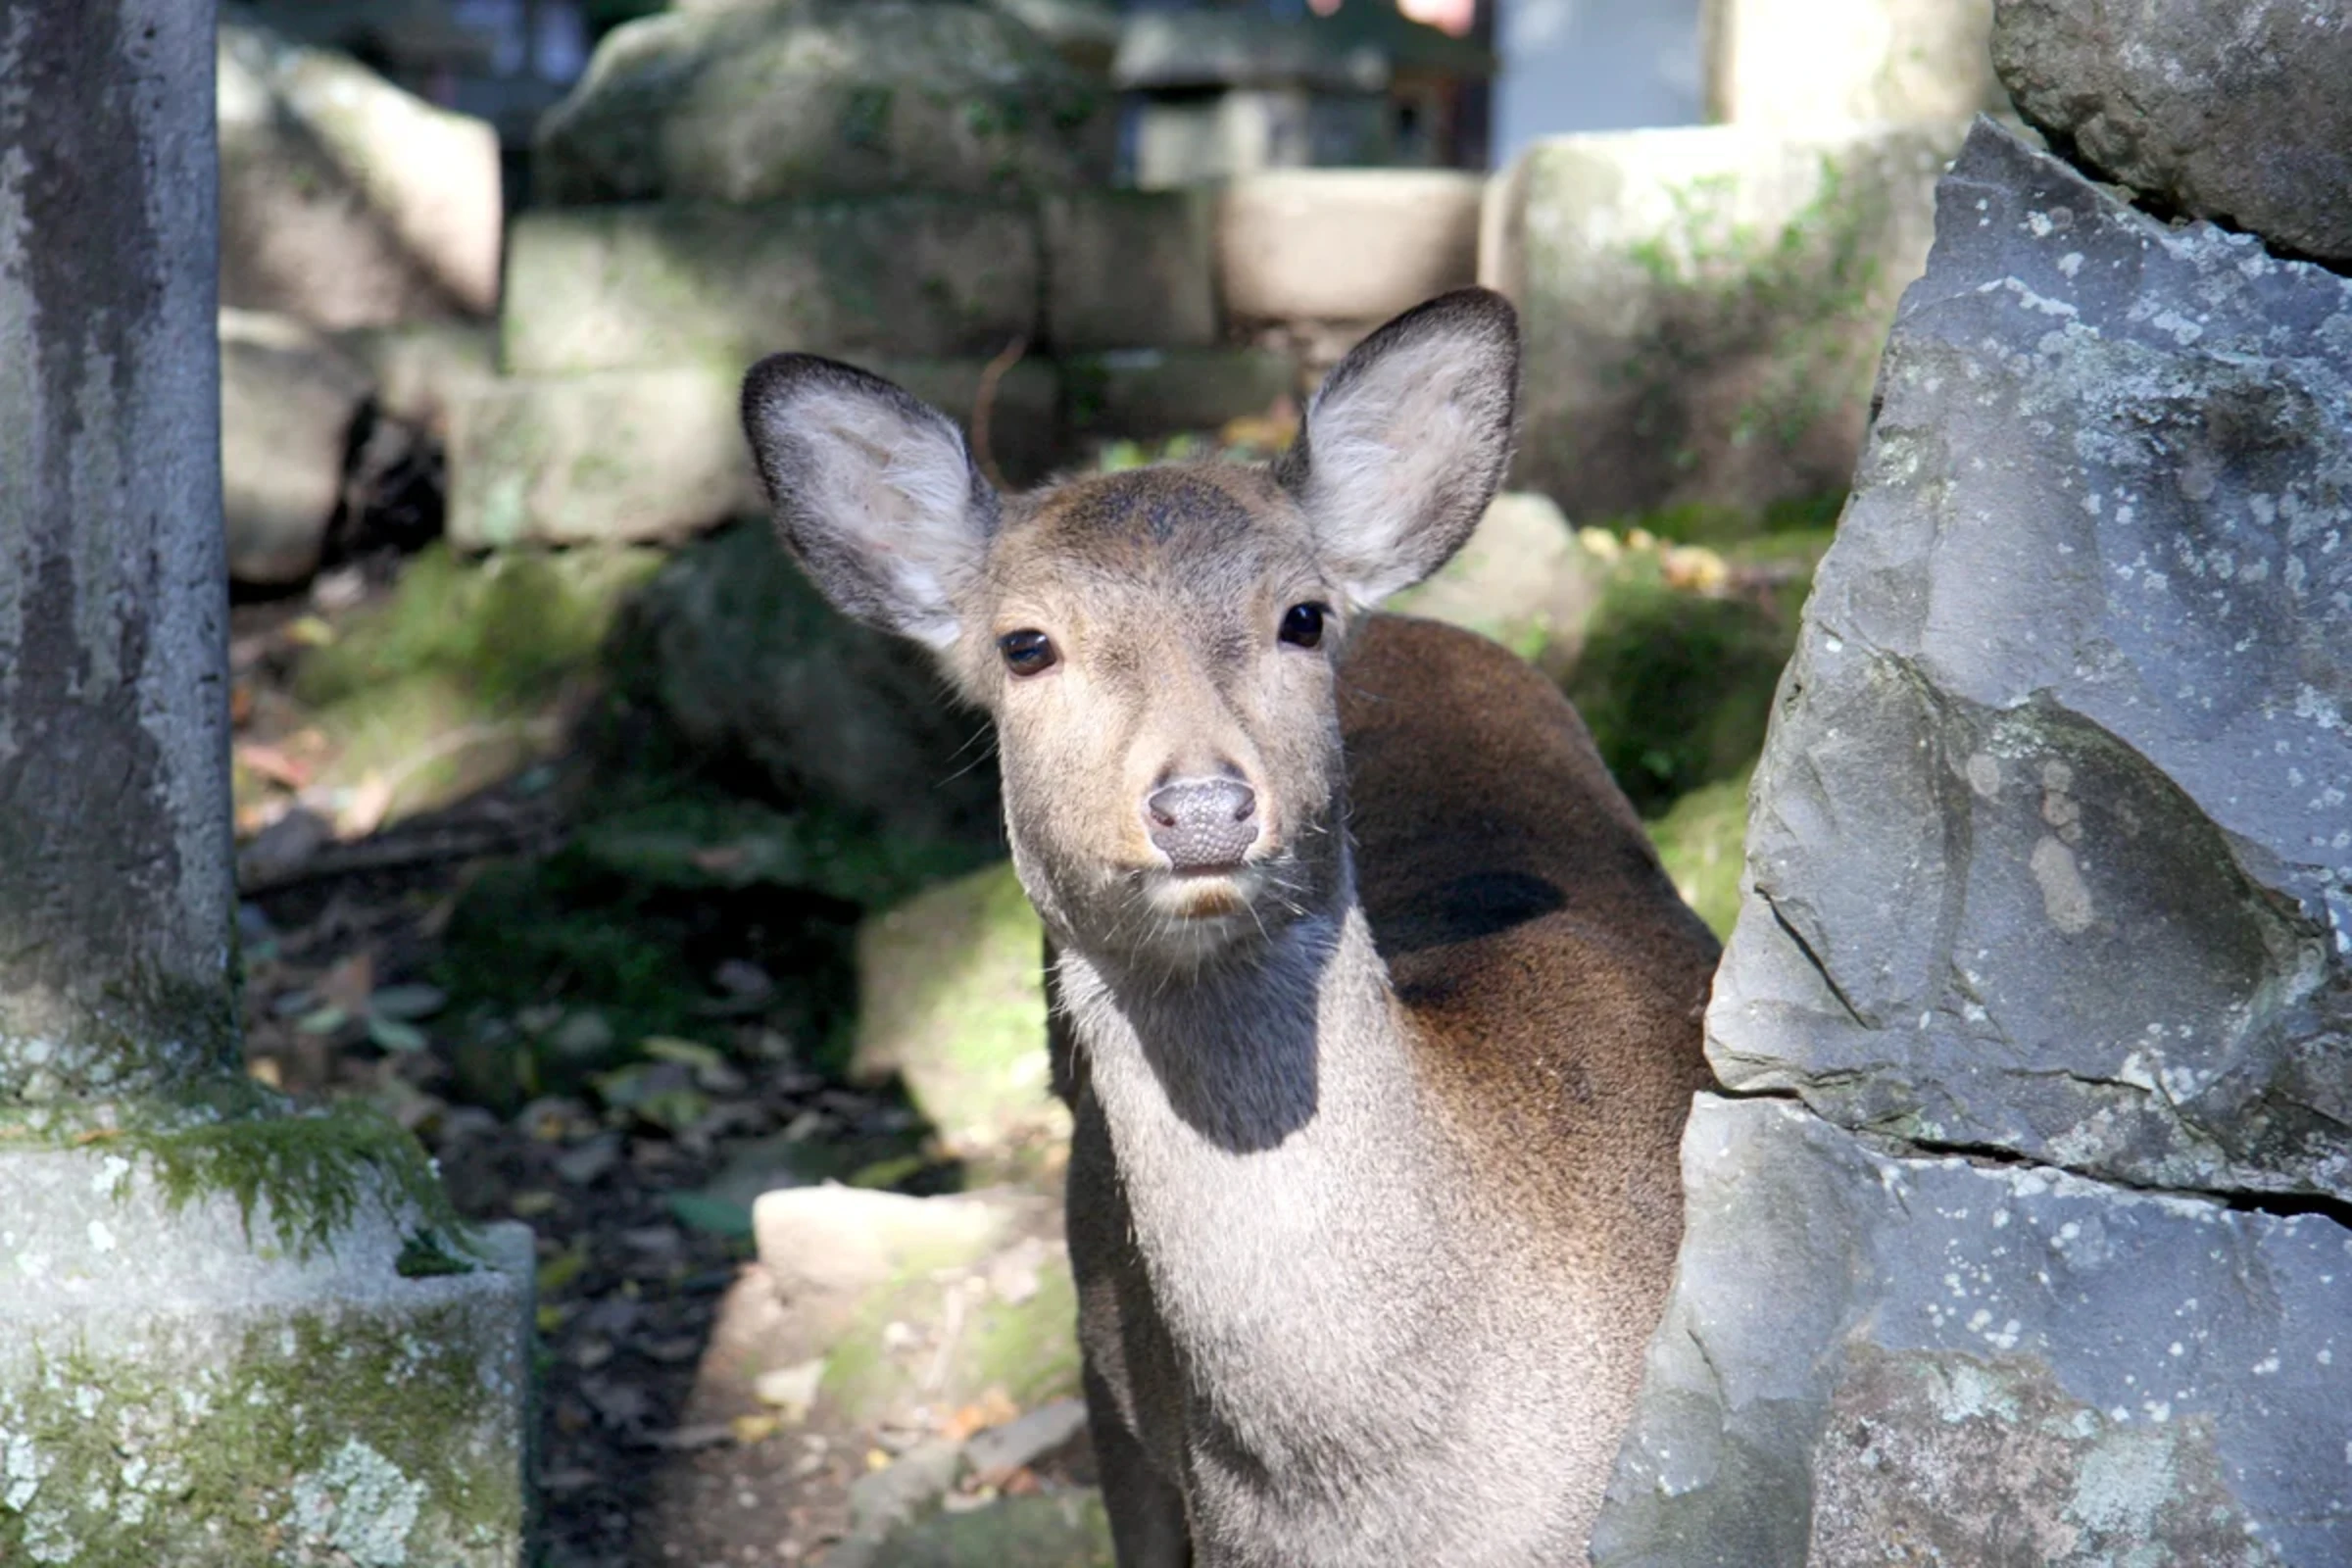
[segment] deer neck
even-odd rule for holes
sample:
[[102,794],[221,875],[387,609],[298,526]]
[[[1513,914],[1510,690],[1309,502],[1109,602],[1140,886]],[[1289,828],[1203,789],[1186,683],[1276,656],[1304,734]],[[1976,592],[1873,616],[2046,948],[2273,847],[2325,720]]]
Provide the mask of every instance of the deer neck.
[[1329,908],[1297,921],[1248,959],[1176,980],[1122,974],[1083,951],[1063,951],[1055,979],[1109,1137],[1137,1246],[1174,1347],[1195,1366],[1195,1386],[1220,1391],[1236,1426],[1272,1423],[1251,1444],[1263,1451],[1283,1446],[1280,1431],[1328,1427],[1348,1391],[1376,1386],[1379,1359],[1437,1328],[1448,1244],[1437,1210],[1441,1181],[1405,1025],[1361,909],[1348,890]]

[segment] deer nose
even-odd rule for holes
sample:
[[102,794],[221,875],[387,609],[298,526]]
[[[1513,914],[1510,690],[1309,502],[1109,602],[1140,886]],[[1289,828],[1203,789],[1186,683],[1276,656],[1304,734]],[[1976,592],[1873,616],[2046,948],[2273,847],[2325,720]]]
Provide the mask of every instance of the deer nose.
[[1250,786],[1232,778],[1214,777],[1174,780],[1153,790],[1145,801],[1152,839],[1179,872],[1236,867],[1258,837],[1255,796]]

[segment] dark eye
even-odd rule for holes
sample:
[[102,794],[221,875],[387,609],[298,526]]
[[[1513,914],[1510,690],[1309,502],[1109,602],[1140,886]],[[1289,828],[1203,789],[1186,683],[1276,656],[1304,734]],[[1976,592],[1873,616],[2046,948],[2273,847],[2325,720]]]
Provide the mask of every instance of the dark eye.
[[1326,609],[1319,604],[1306,603],[1294,606],[1286,612],[1279,633],[1280,641],[1306,649],[1312,649],[1318,646],[1323,636]]
[[1041,631],[1026,629],[1006,633],[997,640],[1007,667],[1017,676],[1035,675],[1048,669],[1057,662],[1058,656],[1050,638]]

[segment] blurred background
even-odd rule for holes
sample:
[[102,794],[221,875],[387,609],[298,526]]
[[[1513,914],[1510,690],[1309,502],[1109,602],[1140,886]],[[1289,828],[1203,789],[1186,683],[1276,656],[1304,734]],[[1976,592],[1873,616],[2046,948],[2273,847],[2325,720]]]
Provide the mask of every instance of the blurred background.
[[368,1096],[419,1133],[468,1213],[529,1220],[541,1246],[542,1483],[551,1564],[1107,1562],[1077,1411],[1068,1273],[1056,1244],[1065,1118],[1047,1093],[1036,922],[1004,863],[989,737],[913,652],[847,624],[817,601],[768,538],[734,405],[748,364],[788,347],[865,364],[956,416],[1004,484],[1177,458],[1256,462],[1287,444],[1317,377],[1371,326],[1438,291],[1483,281],[1515,299],[1528,333],[1522,441],[1507,490],[1458,560],[1396,607],[1472,625],[1527,656],[1573,695],[1687,896],[1720,932],[1736,905],[1746,784],[1802,601],[1850,479],[1885,330],[1932,240],[1932,185],[1975,113],[2010,114],[1986,60],[1990,0],[256,0],[221,7],[223,414],[248,1052],[253,1075],[301,1097]]

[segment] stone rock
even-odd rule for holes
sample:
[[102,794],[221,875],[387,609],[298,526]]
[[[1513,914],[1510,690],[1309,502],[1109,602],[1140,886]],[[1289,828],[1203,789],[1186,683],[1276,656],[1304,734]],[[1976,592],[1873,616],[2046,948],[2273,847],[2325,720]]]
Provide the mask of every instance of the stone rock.
[[542,120],[535,146],[534,190],[550,206],[662,199],[741,204],[899,191],[991,197],[1109,182],[1115,148],[1114,100],[1105,86],[1077,73],[1030,29],[993,6],[898,0],[813,0],[808,4],[701,7],[650,17],[608,34],[579,84]]
[[858,939],[859,1007],[853,1075],[870,1083],[898,1077],[951,1152],[967,1160],[998,1156],[1068,1137],[1067,1109],[1050,1091],[1042,967],[1044,931],[1008,861],[933,889],[868,920]]
[[1823,564],[1756,780],[1747,897],[1714,990],[1709,1054],[1727,1086],[1793,1092],[1833,1121],[1947,1147],[1989,1149],[2143,1186],[2352,1198],[2352,281],[2202,223],[2177,229],[2136,211],[1985,122],[1942,186],[1935,263],[1904,302],[1878,384],[1882,405],[1838,538]]
[[1558,679],[1574,667],[1591,616],[1601,601],[1609,564],[1584,548],[1560,509],[1544,495],[1508,491],[1496,497],[1462,549],[1433,578],[1386,603],[1396,612],[1444,620],[1495,640]]
[[[676,541],[734,518],[764,514],[767,506],[740,423],[741,369],[729,360],[662,368],[475,380],[455,393],[449,421],[447,535],[462,549],[607,542]],[[990,396],[989,456],[1016,482],[1042,475],[1056,455],[1058,378],[1050,361],[1024,360],[996,376]],[[988,368],[978,361],[898,362],[867,358],[864,366],[969,422]]]
[[16,1149],[0,1160],[0,1559],[13,1563],[172,1563],[189,1568],[241,1568],[259,1562],[437,1563],[459,1568],[506,1568],[521,1559],[529,1505],[527,1464],[533,1250],[522,1226],[497,1226],[475,1238],[458,1231],[419,1151],[390,1123],[369,1123],[371,1139],[353,1140],[354,1116],[220,1122],[70,1149]]
[[1490,190],[1481,276],[1520,306],[1526,338],[1520,441],[1512,483],[1550,495],[1586,523],[1688,504],[1746,507],[1840,492],[1849,481],[1867,409],[1873,366],[1901,287],[1919,273],[1929,247],[1933,183],[1963,133],[1955,124],[1787,133],[1725,125],[1575,136],[1539,141]]
[[1264,414],[1281,399],[1296,399],[1300,391],[1298,363],[1289,355],[1268,350],[1220,348],[1196,350],[1138,349],[1071,357],[1063,362],[1066,415],[1072,431],[1084,435],[1144,439],[1182,432],[1216,430],[1232,419]]
[[1840,122],[1954,121],[1978,112],[2007,114],[2009,101],[1994,74],[1988,45],[1995,0],[1703,0],[1701,18],[1704,90],[1709,120],[1765,126],[1799,126]]
[[1010,1496],[965,1513],[936,1513],[900,1530],[881,1544],[871,1562],[873,1568],[1113,1568],[1108,1521],[1099,1494],[1089,1490]]
[[[917,1408],[954,1409],[991,1393],[1024,1408],[1067,1397],[1077,1392],[1076,1306],[1055,1199],[1003,1189],[920,1198],[827,1185],[770,1191],[754,1203],[753,1222],[762,1272],[782,1310],[758,1330],[758,1343],[729,1344],[728,1362],[772,1367],[825,1359],[814,1409],[820,1421],[861,1428],[917,1418]],[[942,1491],[960,1467],[953,1448]]]
[[413,97],[344,55],[290,45],[265,30],[230,24],[220,27],[218,102],[220,163],[221,300],[226,306],[283,312],[331,330],[460,314],[487,315],[497,307],[504,216],[498,143],[491,125]]
[[2024,118],[2049,134],[2091,172],[2130,186],[2163,208],[2235,224],[2283,249],[2342,268],[2352,265],[2352,13],[2300,0],[2245,0],[2223,8],[2184,0],[2127,0],[2122,5],[2080,0],[1999,0],[1991,47],[1999,74]]
[[1088,1412],[1080,1399],[1060,1399],[1042,1405],[1003,1425],[977,1434],[964,1445],[964,1456],[974,1476],[985,1485],[998,1485],[1007,1476],[1076,1440],[1086,1429]]
[[342,500],[347,461],[373,388],[366,369],[327,338],[293,318],[224,309],[220,316],[222,484],[230,574],[238,582],[273,586],[304,582],[318,566],[326,533]]
[[1883,1561],[1894,1542],[1912,1562],[2096,1568],[2138,1561],[2248,1568],[2352,1561],[2352,1507],[2342,1478],[2352,1428],[2352,1234],[2330,1217],[2239,1211],[2211,1200],[2123,1191],[2039,1167],[1917,1156],[1833,1126],[1787,1102],[1699,1097],[1683,1148],[1687,1234],[1677,1279],[1592,1548],[1598,1568],[1788,1568]]
[[1206,348],[1218,341],[1220,324],[1215,294],[1210,202],[1203,192],[1102,190],[1066,193],[1046,198],[1042,208],[1047,285],[1046,332],[1056,352],[1149,348]]
[[465,320],[438,320],[355,330],[338,335],[340,346],[367,368],[374,384],[378,410],[446,441],[451,407],[458,399],[496,375],[497,330],[493,324]]
[[1228,313],[1240,323],[1345,322],[1367,329],[1437,294],[1477,281],[1483,176],[1451,171],[1375,170],[1301,170],[1250,173],[1225,183],[1216,200],[1216,250],[1219,285]]
[[886,197],[738,209],[649,204],[536,212],[516,220],[511,243],[509,300],[502,318],[504,368],[514,375],[665,366],[706,358],[747,366],[767,353],[790,349],[840,357],[988,358],[1037,332],[1041,293],[1038,226],[1024,208],[936,197]]
[[852,623],[828,606],[789,560],[764,521],[730,528],[678,552],[648,586],[629,612],[617,665],[628,693],[663,715],[689,744],[713,759],[734,758],[761,771],[781,801],[906,841],[990,849],[1003,843],[996,779],[985,744],[985,717],[948,703],[934,661],[909,643]]

